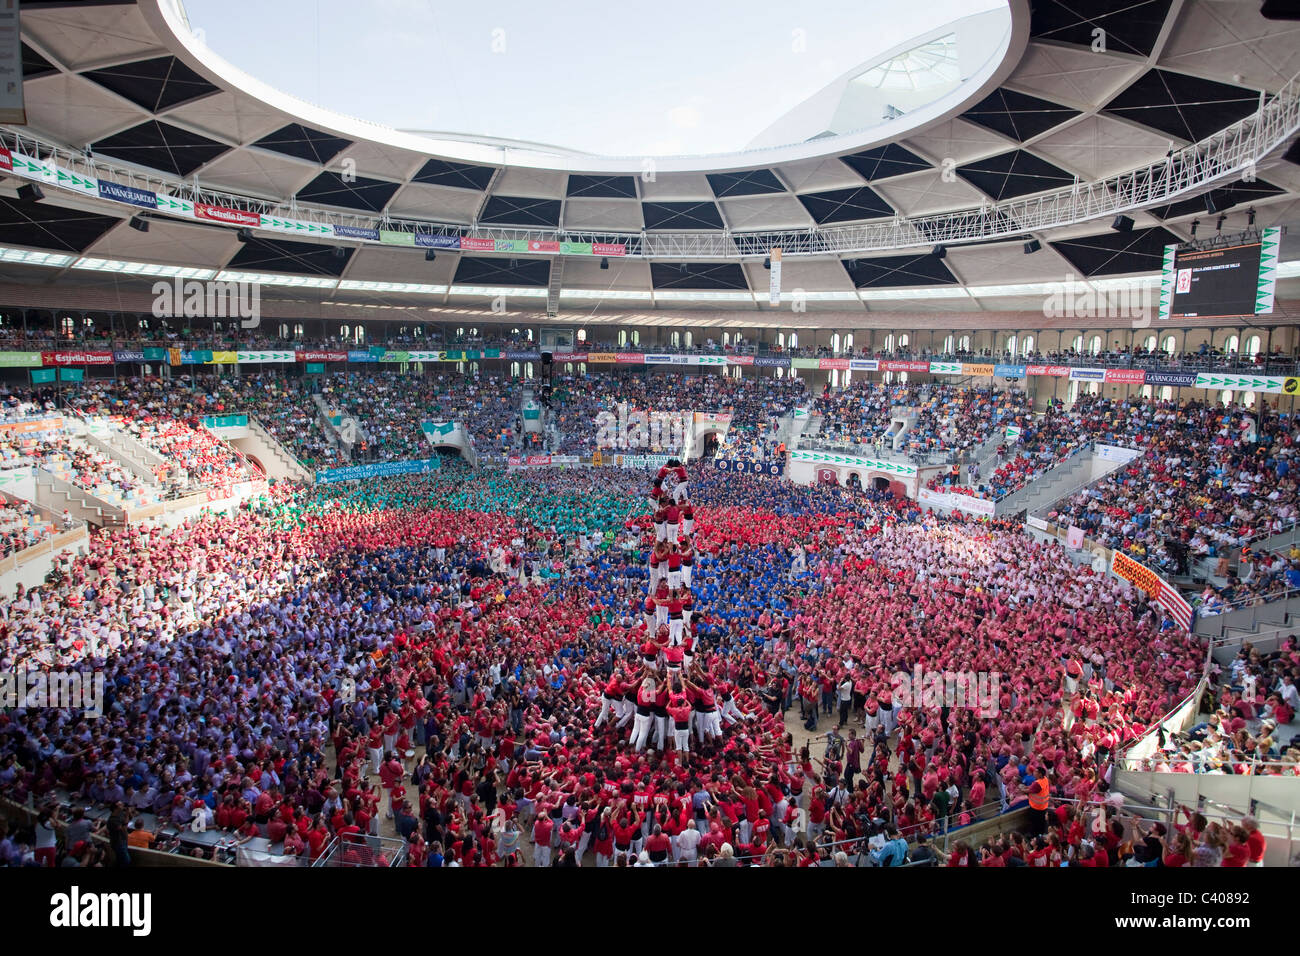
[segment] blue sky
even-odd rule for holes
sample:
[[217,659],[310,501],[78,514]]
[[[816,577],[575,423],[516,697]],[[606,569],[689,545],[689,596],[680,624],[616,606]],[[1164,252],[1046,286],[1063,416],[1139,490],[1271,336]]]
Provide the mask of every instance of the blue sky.
[[338,112],[400,128],[474,133],[547,143],[608,155],[698,154],[739,149],[774,120],[851,67],[951,19],[998,5],[1002,0],[933,0],[912,4],[891,0],[824,0],[804,4],[764,0],[657,0],[653,4],[565,0],[561,4],[514,0],[466,3],[437,0],[184,0],[191,24],[211,49],[236,66],[283,91]]

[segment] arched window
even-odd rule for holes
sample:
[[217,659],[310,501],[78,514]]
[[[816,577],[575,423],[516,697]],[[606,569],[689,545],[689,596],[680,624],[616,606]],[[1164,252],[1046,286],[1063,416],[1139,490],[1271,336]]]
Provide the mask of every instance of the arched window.
[[1253,391],[1248,391],[1243,394],[1241,398],[1241,404],[1247,408],[1254,408],[1256,403],[1256,393]]
[[884,342],[884,350],[887,354],[893,352],[894,348],[894,335],[891,333],[886,336]]
[[944,340],[943,351],[944,355],[949,355],[953,353],[955,343],[953,334],[948,334]]
[[1173,386],[1163,386],[1161,390],[1161,401],[1172,401],[1174,397],[1174,390]]
[[900,384],[906,384],[908,380],[909,372],[903,371],[898,373],[898,380]]
[[1260,353],[1262,343],[1259,335],[1251,335],[1246,340],[1245,350],[1244,355],[1253,361]]
[[512,378],[518,378],[520,375],[520,364],[517,362],[512,362],[510,368],[510,374]]
[[1102,349],[1102,337],[1099,335],[1093,335],[1089,343],[1089,354],[1096,355],[1100,353]]
[[577,331],[576,340],[581,343],[585,343],[587,340],[587,334],[585,328],[581,328]]
[[357,344],[361,344],[365,342],[366,335],[364,326],[359,325],[355,328],[354,335],[354,342]]
[[[778,379],[783,379],[786,371],[784,367],[777,367],[775,370],[775,377]],[[735,366],[735,371],[739,372],[740,366]]]
[[910,336],[906,334],[899,335],[899,349],[904,350],[908,349],[910,344]]
[[1144,385],[1141,394],[1144,399],[1149,399],[1153,398],[1154,387],[1150,385]]
[[1016,335],[1012,335],[1008,337],[1006,345],[1006,351],[1013,360],[1017,354],[1017,350],[1018,340]]
[[1162,349],[1169,355],[1173,355],[1176,353],[1177,349],[1175,336],[1171,334],[1165,337],[1162,344]]
[[[798,348],[798,334],[792,332],[789,337],[789,346],[792,350]],[[851,346],[851,336],[849,336],[850,344]]]
[[1238,352],[1239,338],[1236,334],[1230,336],[1225,340],[1224,347],[1224,352]]
[[835,369],[830,370],[829,380],[831,387],[839,387],[839,371]]
[[1081,354],[1083,351],[1084,339],[1082,334],[1080,334],[1075,336],[1071,346],[1074,351]]
[[61,336],[65,338],[70,338],[75,337],[75,321],[73,317],[69,315],[63,315],[59,321],[59,327]]
[[840,334],[837,332],[831,334],[831,348],[833,354],[838,355],[840,350],[840,343],[841,339]]
[[348,340],[351,334],[351,327],[345,324],[341,326],[339,334],[340,339],[345,341]]
[[852,377],[852,371],[848,369],[843,370],[842,380],[844,387],[848,387],[850,385]]
[[634,329],[631,334],[633,344],[639,347],[640,343],[639,330]]
[[425,337],[425,329],[423,325],[416,325],[412,331],[412,337],[417,339]]
[[778,348],[784,348],[786,344],[786,335],[782,332],[778,332],[776,337],[777,343]]
[[1078,398],[1080,382],[1076,381],[1071,381],[1067,390],[1067,398],[1069,403],[1073,404]]
[[304,335],[304,326],[300,323],[296,323],[294,326],[294,340],[301,340]]
[[730,347],[730,339],[731,337],[729,332],[725,331],[722,334],[722,345],[724,349]]
[[895,374],[891,371],[887,371],[883,373],[882,379],[883,383],[887,385],[892,383]]
[[565,375],[572,375],[574,370],[573,362],[565,363]]
[[693,348],[693,331],[687,330],[684,335],[684,344],[686,349],[689,350]]
[[287,323],[281,323],[279,326],[279,338],[286,341],[289,337],[289,327]]
[[587,363],[583,362],[579,362],[578,365],[579,374],[583,376],[587,375]]
[[1232,390],[1223,390],[1218,398],[1220,402],[1226,405],[1232,403],[1233,395],[1234,394]]
[[1143,348],[1148,352],[1154,352],[1157,347],[1158,340],[1156,334],[1151,334],[1144,339]]
[[670,344],[675,349],[680,348],[681,340],[681,336],[679,331],[673,331],[670,336]]
[[627,330],[620,330],[618,334],[618,343],[620,347],[626,346],[628,337]]
[[534,377],[534,366],[532,362],[527,362],[525,365],[525,376],[528,380],[532,380]]

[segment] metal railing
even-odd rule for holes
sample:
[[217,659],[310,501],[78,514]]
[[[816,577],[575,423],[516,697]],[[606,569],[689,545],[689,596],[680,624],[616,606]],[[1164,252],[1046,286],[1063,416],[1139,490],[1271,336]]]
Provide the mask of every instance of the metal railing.
[[776,246],[787,256],[839,255],[988,240],[1063,227],[1171,201],[1231,178],[1253,178],[1255,167],[1300,129],[1300,77],[1298,73],[1247,117],[1156,162],[1105,179],[1068,186],[1033,197],[911,219],[903,216],[861,224],[776,231],[734,232],[730,230],[674,233],[657,233],[500,227],[363,215],[297,203],[297,199],[268,199],[236,194],[113,161],[43,139],[20,127],[0,129],[0,143],[16,152],[53,162],[77,174],[171,195],[189,201],[223,206],[268,216],[292,218],[325,227],[346,226],[493,239],[623,243],[629,256],[684,259],[763,258]]

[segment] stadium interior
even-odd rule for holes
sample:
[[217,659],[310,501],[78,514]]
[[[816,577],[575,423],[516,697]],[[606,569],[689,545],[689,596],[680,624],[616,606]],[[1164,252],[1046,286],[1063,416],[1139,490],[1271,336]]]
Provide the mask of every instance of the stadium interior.
[[[828,73],[816,93],[763,121],[731,152],[608,156],[508,135],[391,128],[281,92],[210,48],[180,0],[19,1],[0,14],[0,867],[1286,867],[1300,865],[1300,525],[1300,173],[1300,13],[1270,0],[1010,0],[988,3]],[[776,43],[805,42],[797,25],[774,16]]]

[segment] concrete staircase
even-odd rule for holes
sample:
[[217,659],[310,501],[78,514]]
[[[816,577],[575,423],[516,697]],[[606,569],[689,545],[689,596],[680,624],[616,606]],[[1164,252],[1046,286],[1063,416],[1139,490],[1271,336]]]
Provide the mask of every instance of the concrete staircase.
[[96,527],[123,527],[128,519],[126,511],[80,488],[65,481],[42,468],[38,467],[33,471],[36,493],[35,504],[61,517],[65,508],[73,517]]
[[1223,614],[1195,618],[1194,628],[1196,635],[1212,639],[1235,638],[1248,640],[1262,631],[1294,627],[1300,619],[1300,594],[1293,593],[1285,599],[1263,604],[1238,608]]
[[299,460],[253,416],[248,416],[248,436],[232,443],[242,454],[255,456],[266,470],[268,477],[280,479],[286,478],[299,481],[308,482],[313,481],[314,473]]
[[[1049,507],[1066,495],[1085,485],[1091,480],[1092,456],[1088,451],[1084,450],[1057,464],[1021,488],[997,502],[995,514],[1014,514],[1026,509],[1030,514]],[[981,481],[985,481],[990,477],[991,473],[982,475]]]

